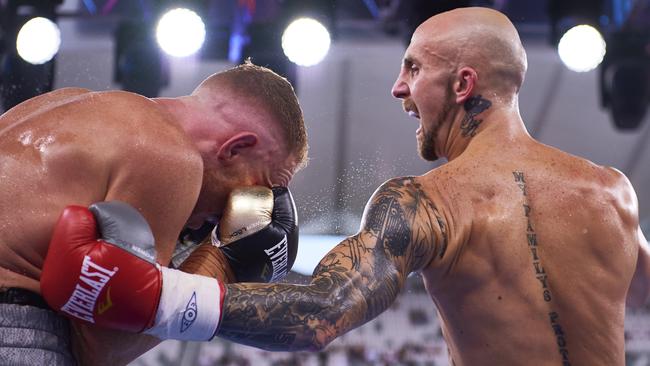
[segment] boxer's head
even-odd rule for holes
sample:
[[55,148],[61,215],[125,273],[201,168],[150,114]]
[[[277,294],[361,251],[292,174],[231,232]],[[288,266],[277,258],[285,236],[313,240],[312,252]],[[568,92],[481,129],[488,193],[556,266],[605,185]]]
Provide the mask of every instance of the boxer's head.
[[301,109],[291,83],[268,69],[247,62],[242,65],[210,76],[199,85],[184,104],[191,110],[187,115],[192,120],[185,123],[183,127],[194,142],[202,155],[205,169],[203,186],[195,212],[197,217],[202,213],[221,211],[227,194],[236,187],[249,185],[286,186],[296,171],[306,164],[307,156],[307,138]]
[[507,17],[495,10],[484,8],[460,8],[434,16],[426,21],[417,28],[406,51],[400,73],[392,89],[392,95],[403,100],[404,109],[421,121],[417,135],[419,152],[425,160],[434,160],[442,156],[447,157],[456,140],[463,136],[460,130],[461,122],[466,113],[465,108],[481,94],[493,104],[516,106],[516,96],[522,84],[527,66],[526,55],[516,30]]

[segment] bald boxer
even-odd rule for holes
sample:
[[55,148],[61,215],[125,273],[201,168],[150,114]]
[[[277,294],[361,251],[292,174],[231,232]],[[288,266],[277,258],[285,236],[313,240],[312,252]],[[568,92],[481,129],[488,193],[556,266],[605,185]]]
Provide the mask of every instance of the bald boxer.
[[[628,180],[617,170],[600,166],[539,143],[528,135],[518,109],[518,95],[527,68],[526,55],[514,26],[501,12],[481,8],[464,8],[434,16],[418,27],[406,52],[393,93],[420,124],[416,134],[419,153],[425,160],[448,159],[448,163],[421,176],[393,178],[378,188],[367,204],[359,232],[343,241],[321,260],[309,285],[226,284],[225,297],[212,303],[219,310],[218,325],[204,320],[198,325],[215,329],[217,335],[241,343],[272,350],[320,350],[337,337],[379,315],[392,304],[411,272],[420,274],[438,312],[453,365],[624,365],[624,322],[626,298],[633,304],[643,303],[648,295],[650,272],[647,243],[638,225],[637,198]],[[164,294],[148,298],[147,305],[166,308],[169,302]],[[144,274],[151,272],[151,265],[133,260],[130,269]],[[164,316],[156,316],[151,329],[175,323]],[[64,239],[56,244],[63,251],[72,251]],[[175,312],[187,314],[182,305],[175,305]],[[83,253],[93,251],[86,245]]]
[[[182,228],[196,228],[222,214],[229,194],[237,187],[247,186],[274,187],[286,186],[294,173],[306,161],[307,143],[302,113],[292,87],[287,81],[271,71],[248,63],[208,77],[188,97],[151,99],[121,91],[92,92],[85,89],[67,88],[48,93],[20,104],[0,117],[0,301],[0,363],[58,365],[74,364],[113,365],[125,364],[159,342],[157,338],[111,331],[74,321],[69,331],[68,321],[51,311],[39,295],[43,264],[57,219],[67,205],[88,206],[95,202],[118,201],[135,208],[151,228],[153,261],[168,266]],[[245,253],[223,253],[208,245],[198,249],[181,268],[187,272],[199,273],[228,282],[243,273],[258,281],[271,279],[273,272],[260,268],[250,268]],[[282,208],[287,222],[294,220],[293,204],[286,189],[266,189],[256,199],[263,201],[269,224]],[[78,292],[67,308],[72,313],[82,311],[91,297],[86,297],[104,278],[93,263],[86,263],[90,292]],[[106,313],[121,306],[112,292],[96,299]],[[70,267],[60,267],[47,279],[53,288],[62,287],[62,275],[75,271]],[[127,302],[138,304],[138,298],[134,295]]]
[[615,169],[600,166],[535,141],[527,132],[518,109],[518,95],[527,67],[526,55],[513,24],[500,12],[479,8],[464,8],[436,15],[416,28],[392,92],[419,124],[416,135],[419,153],[425,160],[448,159],[448,163],[421,176],[391,179],[376,190],[365,210],[360,231],[334,248],[316,267],[310,286],[228,284],[219,335],[234,341],[272,350],[322,349],[335,338],[377,316],[392,304],[409,274],[419,272],[438,312],[452,365],[624,365],[624,322],[626,303],[643,303],[648,295],[649,261],[647,243],[639,227],[636,194],[626,177]]

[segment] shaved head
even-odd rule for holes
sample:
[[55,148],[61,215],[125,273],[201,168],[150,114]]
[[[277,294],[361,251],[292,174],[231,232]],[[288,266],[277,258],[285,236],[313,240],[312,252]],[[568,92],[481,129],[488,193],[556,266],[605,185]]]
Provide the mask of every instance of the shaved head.
[[515,27],[506,16],[499,12],[488,8],[471,7],[457,9],[436,15],[428,19],[417,28],[405,53],[398,77],[391,91],[394,97],[401,99],[405,111],[420,121],[420,127],[416,132],[419,153],[426,160],[435,160],[439,157],[450,157],[452,150],[459,151],[478,131],[488,114],[496,113],[501,116],[513,112],[518,116],[518,94],[523,82],[527,67],[526,55]]
[[446,65],[454,71],[464,67],[470,67],[477,71],[480,82],[479,88],[486,91],[491,91],[504,97],[517,93],[522,85],[527,67],[527,59],[517,31],[514,26],[507,17],[498,11],[487,8],[471,7],[473,8],[460,8],[433,16],[419,26],[413,35],[409,49],[420,50],[413,55],[425,58],[424,62],[434,62]]

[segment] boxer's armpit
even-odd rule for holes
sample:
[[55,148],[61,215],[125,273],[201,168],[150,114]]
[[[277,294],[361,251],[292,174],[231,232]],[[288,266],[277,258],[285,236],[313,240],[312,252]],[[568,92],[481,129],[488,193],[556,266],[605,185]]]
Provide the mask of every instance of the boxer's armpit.
[[445,240],[436,239],[446,237],[444,224],[433,203],[422,192],[421,188],[413,178],[403,178],[390,181],[379,188],[367,206],[360,232],[342,242],[323,258],[315,270],[311,284],[306,286],[280,284],[276,285],[236,284],[228,286],[218,335],[242,343],[270,350],[320,350],[338,336],[369,321],[385,310],[393,303],[410,272],[421,269],[432,260],[444,255],[446,245]]

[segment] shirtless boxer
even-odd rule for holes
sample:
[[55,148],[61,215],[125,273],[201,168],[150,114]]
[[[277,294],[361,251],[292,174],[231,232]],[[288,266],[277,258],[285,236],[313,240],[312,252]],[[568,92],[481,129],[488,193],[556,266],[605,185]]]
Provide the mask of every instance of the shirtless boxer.
[[310,285],[227,284],[221,314],[217,335],[237,342],[272,350],[319,350],[344,333],[376,317],[392,304],[410,272],[420,273],[439,313],[452,365],[624,365],[624,323],[626,294],[632,303],[643,303],[648,295],[650,272],[647,243],[639,227],[636,196],[628,180],[619,172],[570,155],[535,141],[527,132],[519,113],[517,99],[527,66],[526,55],[513,24],[500,12],[479,8],[463,8],[432,17],[415,30],[392,94],[403,101],[404,109],[417,118],[421,126],[416,133],[420,155],[428,161],[444,157],[450,162],[421,176],[391,179],[380,187],[368,202],[359,232],[334,248],[317,266]]
[[[212,76],[203,81],[189,97],[148,99],[135,94],[117,91],[97,92],[75,88],[61,89],[24,102],[0,117],[0,307],[0,364],[72,364],[72,357],[68,350],[67,321],[50,311],[38,309],[47,307],[40,297],[39,279],[54,225],[64,207],[71,204],[86,206],[98,201],[119,200],[136,207],[149,223],[153,232],[158,263],[169,264],[179,233],[184,226],[197,228],[210,216],[221,214],[230,191],[239,186],[286,186],[297,168],[305,161],[307,145],[302,113],[291,84],[269,70],[248,63]],[[74,323],[72,342],[75,356],[81,364],[124,364],[160,341],[152,337],[112,332]],[[208,246],[197,250],[183,269],[197,271],[228,281],[233,275],[222,255]],[[29,344],[31,337],[36,337],[42,344]]]

